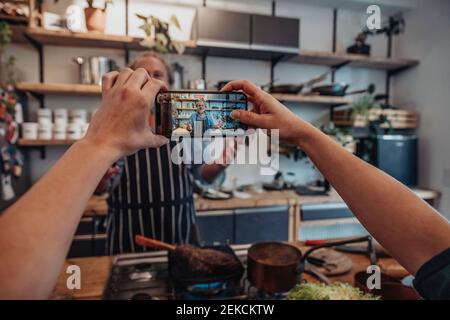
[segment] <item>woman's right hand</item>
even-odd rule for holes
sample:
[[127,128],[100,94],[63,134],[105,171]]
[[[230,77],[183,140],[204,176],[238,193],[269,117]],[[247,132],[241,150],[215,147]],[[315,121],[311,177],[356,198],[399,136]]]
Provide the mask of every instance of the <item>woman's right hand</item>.
[[248,101],[252,103],[253,107],[252,111],[237,110],[233,110],[231,116],[236,120],[255,128],[270,129],[279,129],[279,135],[280,139],[292,144],[299,145],[301,141],[306,135],[307,131],[313,128],[311,125],[297,116],[272,96],[254,85],[254,84],[246,80],[237,80],[230,82],[223,87],[221,91],[232,91],[241,90],[247,95]]
[[133,153],[141,149],[146,148],[158,147],[164,144],[168,143],[168,139],[162,136],[153,134],[149,125],[150,111],[156,96],[159,91],[167,89],[163,82],[149,77],[145,69],[139,68],[134,71],[128,68],[124,68],[121,72],[112,72],[103,76],[102,81],[102,105],[91,121],[87,134],[82,140],[89,142],[95,146],[111,153],[114,161],[122,157]]

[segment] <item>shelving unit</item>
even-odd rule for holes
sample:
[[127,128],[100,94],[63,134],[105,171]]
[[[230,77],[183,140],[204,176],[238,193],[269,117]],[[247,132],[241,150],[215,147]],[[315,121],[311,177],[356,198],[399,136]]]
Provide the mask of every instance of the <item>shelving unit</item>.
[[26,147],[30,147],[51,146],[65,146],[70,145],[77,141],[78,140],[67,140],[69,139],[63,140],[43,140],[39,139],[33,140],[23,139],[19,139],[18,141],[18,145],[21,146]]
[[[141,38],[132,37],[128,35],[128,16],[125,12],[126,26],[125,35],[113,35],[77,32],[73,32],[66,30],[55,31],[34,27],[32,23],[27,26],[13,25],[13,41],[31,44],[37,50],[39,58],[39,83],[22,82],[17,84],[17,89],[22,92],[28,92],[38,99],[41,107],[45,106],[45,95],[51,94],[58,95],[80,95],[101,96],[101,86],[94,85],[48,83],[44,82],[44,45],[75,47],[102,48],[123,50],[126,64],[128,63],[131,50],[147,50],[140,45]],[[333,29],[332,52],[323,52],[302,50],[297,54],[270,51],[270,49],[256,50],[250,48],[225,48],[199,43],[193,40],[185,42],[185,54],[199,56],[202,60],[202,74],[205,79],[206,60],[207,56],[236,57],[248,59],[262,59],[270,62],[271,74],[270,79],[273,84],[275,66],[281,62],[327,66],[334,69],[331,74],[332,81],[334,81],[335,73],[339,68],[346,66],[360,68],[378,69],[386,71],[386,102],[389,98],[390,78],[396,73],[415,66],[420,62],[416,60],[390,57],[391,39],[388,39],[388,48],[387,57],[373,57],[369,56],[336,52],[337,8],[333,11]],[[336,106],[348,104],[353,101],[346,97],[334,97],[307,95],[273,94],[275,98],[283,102],[304,103],[329,106],[331,118]],[[21,145],[25,146],[54,145],[65,145],[68,144],[60,141],[35,141],[31,142],[21,141]],[[272,7],[272,14],[275,15],[275,0]]]

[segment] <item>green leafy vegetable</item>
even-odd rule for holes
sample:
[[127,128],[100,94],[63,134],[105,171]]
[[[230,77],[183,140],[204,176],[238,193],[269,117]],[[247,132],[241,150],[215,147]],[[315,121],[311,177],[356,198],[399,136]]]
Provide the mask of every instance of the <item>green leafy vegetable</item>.
[[304,283],[295,286],[288,294],[287,299],[290,300],[378,300],[380,297],[369,294],[364,293],[359,289],[352,286],[348,284],[342,283],[336,283],[327,285],[322,283]]

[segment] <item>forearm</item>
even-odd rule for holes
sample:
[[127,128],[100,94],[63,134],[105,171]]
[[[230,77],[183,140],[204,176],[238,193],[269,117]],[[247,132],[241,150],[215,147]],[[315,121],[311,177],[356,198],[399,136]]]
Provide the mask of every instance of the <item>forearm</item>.
[[2,287],[0,294],[1,298],[47,298],[51,292],[61,268],[78,224],[87,202],[104,173],[114,160],[114,153],[95,146],[86,141],[82,140],[73,145],[46,175],[35,184],[19,201],[6,211],[0,221],[0,228],[2,232],[0,236],[0,280]]
[[[409,271],[414,274],[422,264],[438,253],[450,246],[450,224],[432,208],[406,187],[391,177],[353,155],[315,128],[308,126],[297,144],[305,151],[316,166],[337,191],[358,219],[375,238]],[[406,244],[410,251],[404,249]]]

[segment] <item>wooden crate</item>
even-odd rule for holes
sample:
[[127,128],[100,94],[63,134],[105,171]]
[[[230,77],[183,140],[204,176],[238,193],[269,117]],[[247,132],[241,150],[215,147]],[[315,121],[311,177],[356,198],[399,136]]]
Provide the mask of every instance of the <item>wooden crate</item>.
[[[382,115],[386,116],[390,122],[392,129],[413,129],[417,128],[418,124],[418,114],[412,111],[399,109],[373,109],[369,111],[368,117],[361,115],[352,116],[352,109],[343,109],[339,110],[335,110],[333,114],[334,123],[339,126],[366,127],[368,124],[368,120],[372,121],[378,119]],[[383,128],[389,128],[389,124],[386,123],[381,126]]]

